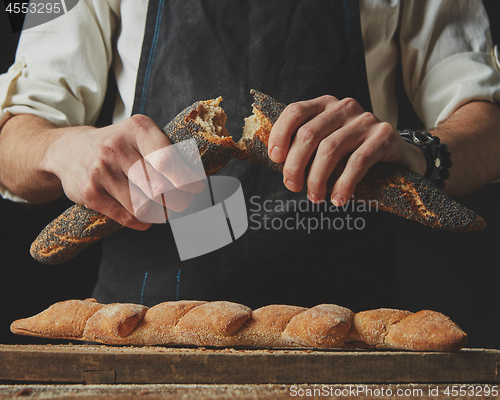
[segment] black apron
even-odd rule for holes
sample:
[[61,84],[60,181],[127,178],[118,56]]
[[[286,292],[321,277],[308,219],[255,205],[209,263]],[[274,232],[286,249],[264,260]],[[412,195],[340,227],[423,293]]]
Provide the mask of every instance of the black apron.
[[[150,306],[165,301],[186,299],[234,301],[255,308],[269,304],[285,304],[312,306],[322,303],[335,303],[356,310],[381,307],[399,307],[398,282],[391,247],[393,242],[386,215],[381,211],[367,212],[368,206],[351,203],[344,212],[328,204],[320,208],[307,201],[305,188],[299,195],[288,191],[282,183],[282,175],[248,162],[233,160],[217,174],[239,178],[244,192],[250,226],[243,236],[223,248],[190,260],[180,261],[169,224],[155,225],[145,232],[123,229],[105,240],[98,282],[93,295],[101,302],[133,302]],[[352,0],[150,0],[133,112],[148,115],[162,127],[188,105],[196,101],[224,96],[222,105],[228,116],[227,128],[237,142],[242,133],[243,119],[251,113],[251,87],[286,103],[309,99],[326,94],[356,98],[367,111],[371,109],[364,59],[358,1]]]

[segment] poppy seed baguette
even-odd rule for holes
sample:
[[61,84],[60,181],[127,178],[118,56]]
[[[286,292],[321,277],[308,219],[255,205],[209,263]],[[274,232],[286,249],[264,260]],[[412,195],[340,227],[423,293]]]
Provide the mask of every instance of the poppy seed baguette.
[[[59,265],[73,258],[90,245],[108,236],[123,227],[110,218],[93,210],[88,209],[81,205],[74,205],[56,218],[43,229],[32,244],[30,250],[30,254],[35,260],[48,265]],[[203,160],[206,176],[212,175],[228,162],[231,158],[235,157],[235,152],[239,150],[225,128],[226,115],[218,105],[223,98],[198,102],[185,109],[164,128],[164,132],[173,143],[178,143],[178,150],[184,151],[186,159],[191,159],[191,146],[182,146],[182,140],[189,138],[194,138]],[[203,158],[204,149],[210,149],[211,158]]]
[[64,263],[74,257],[90,245],[108,236],[122,227],[122,226],[110,218],[97,212],[75,204],[69,208],[45,227],[31,245],[30,253],[34,259],[48,265],[56,265]]
[[[183,140],[195,139],[207,177],[213,175],[233,158],[254,162],[275,171],[283,172],[283,163],[275,163],[268,156],[267,146],[271,129],[286,106],[273,98],[260,92],[253,90],[251,92],[254,97],[253,114],[246,118],[242,137],[236,144],[225,127],[226,116],[219,104],[222,98],[197,102],[188,107],[175,117],[163,130],[172,143],[177,143],[179,151],[186,152],[185,156],[191,160],[191,147],[181,145]],[[379,209],[410,219],[431,227],[457,231],[472,231],[482,229],[487,225],[481,217],[447,196],[430,181],[400,165],[392,163],[377,163],[371,168],[363,179],[357,185],[353,200],[360,201],[375,201]],[[76,204],[44,228],[31,247],[31,255],[37,260],[46,264],[60,264],[72,258],[85,248],[114,232],[122,226],[105,216]],[[343,159],[333,172],[327,184],[327,191],[331,191],[345,164]]]
[[[429,180],[399,164],[383,162],[379,162],[371,167],[363,179],[356,185],[353,201],[376,202],[378,209],[386,211],[431,227],[456,231],[473,231],[483,229],[486,225],[485,221],[473,211],[463,206],[443,193],[440,189]],[[252,90],[254,98],[254,115],[246,119],[247,125],[251,124],[252,128],[245,127],[244,136],[237,145],[244,149],[240,158],[255,162],[279,172],[283,172],[283,163],[277,164],[268,158],[267,146],[271,129],[283,110],[285,106],[268,95]],[[342,172],[346,163],[344,158],[335,168],[327,183],[327,193],[331,194],[334,184]]]

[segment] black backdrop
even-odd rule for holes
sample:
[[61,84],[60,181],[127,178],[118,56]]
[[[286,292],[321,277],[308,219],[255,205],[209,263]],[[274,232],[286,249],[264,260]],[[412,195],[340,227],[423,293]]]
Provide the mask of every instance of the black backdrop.
[[[500,211],[497,203],[500,198],[500,184],[492,184],[470,195],[457,198],[461,203],[473,209],[487,221],[488,226],[484,231],[464,234],[434,230],[387,214],[387,218],[394,222],[400,234],[395,245],[399,264],[400,284],[404,308],[414,311],[430,309],[445,313],[460,325],[469,335],[469,346],[500,349],[500,315],[498,291],[500,278],[499,263],[497,257],[500,234]],[[97,268],[100,251],[100,245],[92,246],[75,259],[60,266],[45,266],[33,260],[29,254],[29,245],[42,228],[71,204],[67,199],[49,205],[39,206],[27,206],[0,199],[0,283],[0,343],[55,343],[42,339],[16,336],[10,333],[9,326],[12,321],[19,318],[34,315],[55,302],[67,299],[90,297],[97,275]],[[0,73],[4,73],[13,62],[19,34],[12,33],[5,13],[0,10]],[[484,0],[492,22],[492,33],[495,43],[500,43],[500,30],[495,25],[494,15],[498,15],[498,0]]]

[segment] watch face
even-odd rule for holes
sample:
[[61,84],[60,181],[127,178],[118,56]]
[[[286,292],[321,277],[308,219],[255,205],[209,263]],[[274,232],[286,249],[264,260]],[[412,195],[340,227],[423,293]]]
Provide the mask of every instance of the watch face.
[[417,132],[414,134],[415,140],[416,142],[421,145],[425,147],[429,144],[428,143],[432,140],[432,137],[430,137],[430,133],[428,136],[427,132],[423,133],[424,132]]

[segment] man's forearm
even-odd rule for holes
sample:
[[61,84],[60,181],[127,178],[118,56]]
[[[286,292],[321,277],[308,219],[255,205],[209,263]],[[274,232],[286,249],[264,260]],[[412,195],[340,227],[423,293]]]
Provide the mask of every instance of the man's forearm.
[[[135,164],[143,165],[145,156],[166,148],[172,144],[153,120],[143,115],[137,115],[115,124],[101,128],[89,126],[57,127],[43,119],[32,115],[17,115],[7,121],[0,131],[0,182],[9,190],[20,197],[33,202],[49,202],[59,197],[64,193],[73,202],[104,214],[126,227],[142,230],[146,229],[152,224],[138,220],[135,216],[136,208],[148,204],[149,200],[156,200],[155,194],[149,193],[149,182],[159,194],[169,190],[176,193],[175,199],[187,200],[182,205],[186,208],[193,195],[189,190],[194,191],[193,187],[179,189],[186,180],[180,171],[186,171],[189,167],[178,162],[174,168],[165,168],[160,157],[148,164],[156,171],[148,176],[154,178],[154,184],[148,181],[143,184],[151,198],[139,187],[131,186],[128,175]],[[192,170],[190,175],[185,172],[189,182],[201,180]],[[132,191],[135,196],[132,200]],[[173,158],[167,160],[173,162]]]
[[43,169],[44,158],[48,148],[58,135],[58,129],[45,119],[31,115],[25,114],[12,117],[4,124],[0,131],[0,181],[4,187],[20,197],[31,202],[48,202],[56,199],[61,196],[63,192],[60,180],[54,175]]
[[450,170],[451,176],[446,182],[445,192],[451,195],[457,195],[469,193],[495,180],[500,178],[500,107],[492,103],[480,101],[476,101],[466,104],[460,108],[432,132],[433,135],[440,137],[440,141],[447,144],[452,154],[453,165]]
[[[432,132],[448,145],[452,154],[453,165],[450,170],[451,176],[446,182],[445,190],[448,194],[457,195],[471,192],[490,182],[500,178],[500,107],[488,102],[477,101],[466,104],[459,109],[449,118]],[[0,183],[17,195],[29,201],[38,202],[48,202],[61,196],[63,191],[60,179],[45,168],[46,164],[45,156],[49,148],[64,132],[64,128],[57,128],[45,119],[31,115],[17,115],[8,120],[0,131]],[[78,129],[82,127],[67,129]]]

